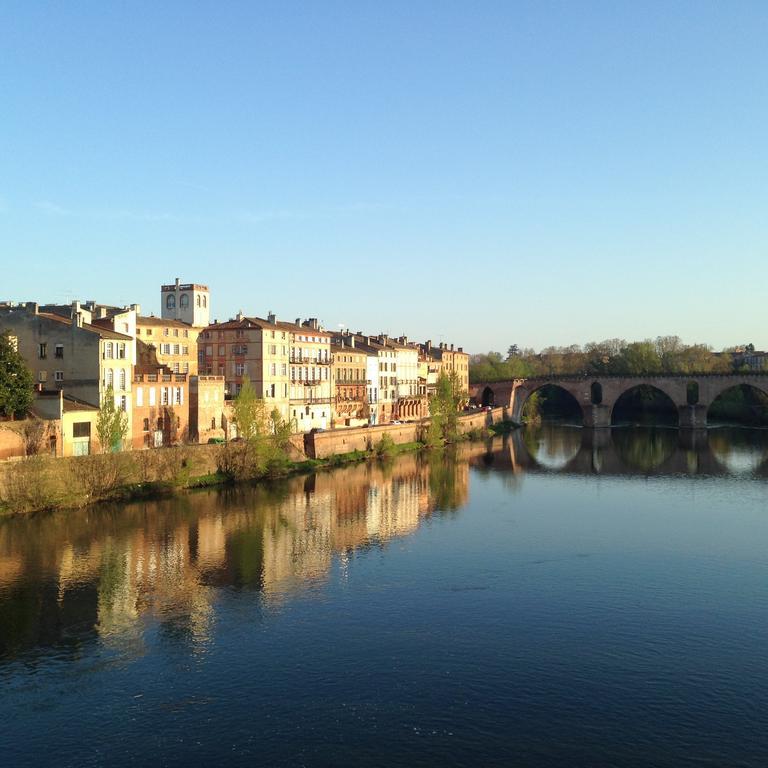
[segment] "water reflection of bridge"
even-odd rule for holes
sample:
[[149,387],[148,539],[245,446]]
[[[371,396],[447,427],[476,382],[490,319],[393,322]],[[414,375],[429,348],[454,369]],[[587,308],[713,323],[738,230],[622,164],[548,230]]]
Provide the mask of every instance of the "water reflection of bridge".
[[517,430],[507,437],[495,439],[483,447],[476,443],[467,449],[469,461],[476,468],[518,473],[556,472],[574,475],[706,475],[717,476],[747,474],[754,477],[768,477],[768,432],[736,429],[698,430],[650,429],[646,430],[628,429],[549,428],[545,426],[538,430]]

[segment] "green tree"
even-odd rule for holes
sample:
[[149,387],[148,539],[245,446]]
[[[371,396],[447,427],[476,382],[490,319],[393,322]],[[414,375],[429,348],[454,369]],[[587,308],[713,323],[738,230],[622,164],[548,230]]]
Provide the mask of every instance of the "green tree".
[[33,377],[8,333],[0,333],[0,416],[12,419],[25,417],[34,399],[33,389],[34,385]]
[[276,408],[269,412],[263,399],[259,398],[249,379],[245,377],[239,392],[233,403],[233,417],[241,442],[226,446],[221,455],[220,471],[235,479],[245,479],[279,471],[288,460],[289,443],[293,425],[283,419]]
[[109,386],[104,393],[97,417],[96,430],[99,440],[102,453],[120,451],[128,430],[128,414],[116,407],[113,388]]
[[441,371],[437,382],[435,394],[429,400],[430,422],[426,437],[427,444],[435,445],[455,439],[458,433],[458,420],[459,410],[466,397],[466,393],[462,391],[457,373],[453,370],[449,375]]

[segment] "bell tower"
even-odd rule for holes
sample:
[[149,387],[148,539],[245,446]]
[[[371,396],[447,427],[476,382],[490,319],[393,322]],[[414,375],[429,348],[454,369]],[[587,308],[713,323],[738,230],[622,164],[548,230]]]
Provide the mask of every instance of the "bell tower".
[[191,326],[200,328],[208,326],[210,321],[210,292],[207,286],[199,284],[181,284],[177,277],[174,284],[161,286],[161,318],[178,320]]

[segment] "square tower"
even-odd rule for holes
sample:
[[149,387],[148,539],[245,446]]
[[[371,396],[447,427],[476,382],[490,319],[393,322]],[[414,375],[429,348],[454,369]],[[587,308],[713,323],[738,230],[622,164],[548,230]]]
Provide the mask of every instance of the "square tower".
[[174,284],[161,286],[161,318],[177,320],[195,327],[207,327],[210,323],[209,290],[207,286],[199,284],[181,284],[177,277]]

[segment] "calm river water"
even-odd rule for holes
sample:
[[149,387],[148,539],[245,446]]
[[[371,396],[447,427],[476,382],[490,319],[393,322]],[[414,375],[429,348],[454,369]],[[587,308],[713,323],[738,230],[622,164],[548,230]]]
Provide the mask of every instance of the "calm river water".
[[408,455],[384,464],[366,464],[256,488],[198,492],[181,498],[0,521],[0,765],[11,766],[171,765],[324,766],[768,766],[768,433],[720,429],[698,434],[664,430],[589,431],[547,425],[538,431],[465,446],[444,455]]

